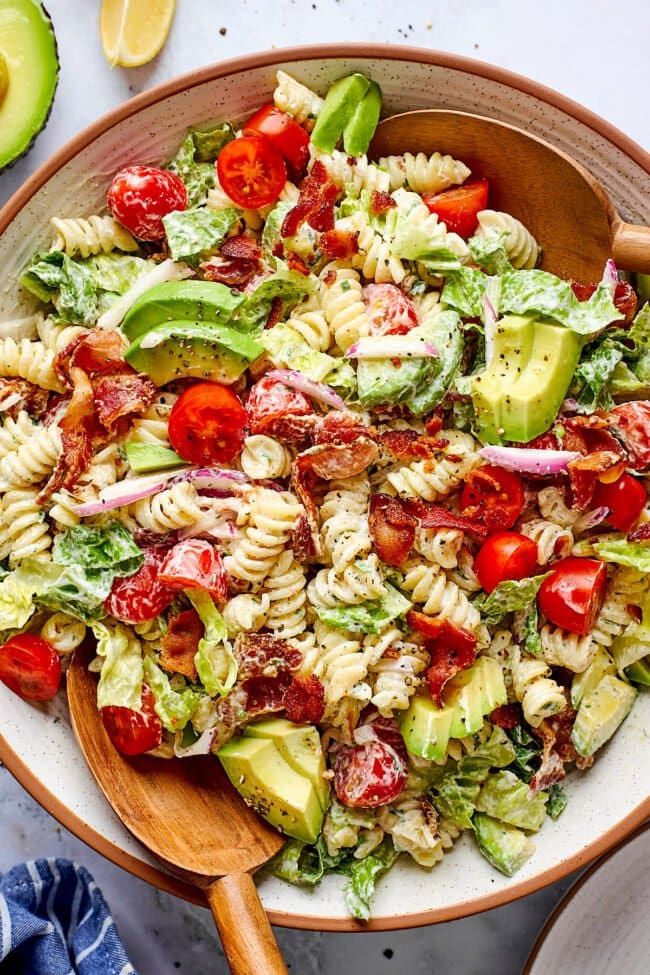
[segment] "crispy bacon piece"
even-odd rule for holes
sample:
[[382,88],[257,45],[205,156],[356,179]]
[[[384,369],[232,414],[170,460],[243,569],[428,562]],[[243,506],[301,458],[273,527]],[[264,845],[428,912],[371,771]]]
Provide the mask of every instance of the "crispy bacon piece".
[[571,741],[571,734],[576,714],[575,710],[568,706],[564,711],[543,720],[534,732],[542,741],[541,763],[530,784],[530,793],[533,795],[562,780],[566,776],[565,764],[574,763],[580,768],[586,768],[593,763],[593,759],[584,759],[578,755]]
[[373,428],[369,427],[361,420],[348,412],[333,410],[320,419],[317,427],[314,432],[314,441],[315,445],[328,444],[354,444],[360,438],[374,438],[375,432]]
[[289,269],[294,271],[307,277],[310,275],[310,270],[303,258],[298,254],[292,251],[286,255],[286,262]]
[[448,445],[448,441],[436,439],[430,436],[424,436],[413,430],[389,430],[380,435],[380,443],[399,460],[426,459],[433,457],[442,449]]
[[[309,516],[306,511],[301,512],[292,535],[292,548],[296,560],[302,564],[307,563],[316,557],[319,553],[314,546],[314,536],[319,537],[319,530],[317,512],[314,504],[314,509],[312,513],[315,519],[313,525]],[[309,504],[314,502],[310,495]]]
[[278,296],[272,299],[271,307],[264,327],[267,329],[273,328],[282,318],[282,312],[283,304],[281,296]]
[[471,532],[480,536],[486,536],[488,531],[487,526],[478,519],[454,513],[443,506],[430,502],[425,502],[418,499],[399,499],[406,512],[418,519],[422,528],[439,529],[454,529],[466,532]]
[[262,248],[255,238],[247,234],[240,234],[225,239],[220,249],[220,253],[225,257],[239,259],[243,259],[256,262],[260,260],[262,256]]
[[383,494],[373,494],[370,499],[369,530],[375,548],[381,560],[391,566],[398,567],[405,561],[415,541],[417,519],[406,511],[400,500]]
[[61,431],[62,451],[52,475],[39,495],[39,502],[42,503],[62,488],[72,488],[80,476],[87,468],[91,460],[93,438],[98,432],[98,426],[94,410],[94,394],[92,385],[86,373],[81,368],[73,367],[68,372],[73,391],[67,410],[59,425]]
[[359,233],[357,232],[333,229],[321,234],[319,241],[319,248],[325,257],[332,260],[348,260],[359,251],[358,242]]
[[644,470],[650,466],[650,401],[642,400],[622,404],[613,408],[609,415],[630,456],[630,466],[635,470]]
[[521,705],[518,703],[499,706],[490,713],[489,719],[494,725],[503,729],[511,729],[522,724],[523,717]]
[[[21,378],[0,378],[0,415],[15,418],[21,410],[26,410],[33,418],[41,418],[47,410],[50,396],[49,392]],[[5,409],[1,407],[10,397],[15,397],[19,397],[14,404]]]
[[568,470],[573,502],[577,510],[586,510],[592,501],[598,480],[614,481],[624,472],[626,465],[626,460],[620,453],[607,450],[598,450],[568,464]]
[[375,190],[371,193],[370,204],[370,212],[375,215],[381,215],[386,213],[392,208],[396,207],[397,203],[389,193]]
[[109,435],[113,432],[115,425],[119,419],[144,413],[158,396],[158,389],[147,376],[133,372],[129,374],[120,373],[103,376],[94,383],[94,406],[98,420]]
[[296,723],[308,723],[315,724],[322,720],[324,712],[324,686],[318,678],[312,674],[307,677],[293,676],[291,684],[285,693],[283,702],[286,713],[288,719]]
[[295,464],[301,465],[306,469],[310,469],[319,477],[325,479],[342,479],[351,477],[364,471],[377,456],[378,450],[377,444],[373,440],[363,437],[353,444],[321,444],[305,451],[297,457]]
[[631,542],[644,542],[650,540],[650,522],[641,525],[627,534],[627,540]]
[[296,234],[303,222],[307,222],[316,231],[327,231],[334,228],[334,206],[339,194],[339,190],[335,183],[331,180],[323,163],[317,160],[314,164],[310,172],[303,181],[298,201],[294,207],[286,214],[281,227],[281,237],[291,237]]
[[99,328],[95,328],[80,336],[57,356],[54,364],[55,368],[64,378],[67,372],[73,368],[79,368],[90,375],[107,373],[123,369],[131,372],[131,367],[124,361],[124,353],[126,349],[126,343],[118,331]]
[[257,262],[241,258],[222,259],[217,256],[200,265],[206,280],[219,282],[233,288],[244,289],[251,281],[259,271],[259,266]]
[[577,451],[583,454],[599,451],[608,451],[617,452],[624,456],[624,452],[619,442],[610,431],[613,422],[612,417],[601,413],[595,413],[587,416],[578,416],[564,419],[562,425],[564,430],[562,444],[563,450]]
[[439,433],[442,428],[444,421],[443,416],[437,413],[433,413],[425,422],[425,429],[427,436],[434,438]]
[[275,677],[282,671],[288,671],[292,673],[299,668],[302,661],[302,655],[300,651],[290,645],[287,641],[267,633],[240,633],[235,640],[234,650],[238,663],[238,682],[243,683],[255,677]]
[[306,561],[318,558],[322,551],[318,510],[313,496],[313,492],[316,476],[311,468],[311,457],[298,456],[292,466],[292,483],[294,490],[305,510],[305,517],[298,522],[294,536],[294,547],[298,545],[305,558],[298,561]]
[[282,671],[274,677],[253,677],[243,683],[242,687],[246,692],[247,696],[246,713],[246,720],[283,710],[285,697],[291,685],[292,678],[288,671]]
[[161,653],[159,659],[160,666],[169,672],[182,674],[192,681],[196,681],[198,677],[194,661],[200,640],[203,636],[204,626],[195,610],[189,609],[173,615],[168,620],[167,631],[161,640]]
[[[455,626],[448,621],[431,621],[441,623],[441,633],[431,640],[427,639],[425,646],[431,657],[430,664],[426,672],[427,683],[431,696],[440,708],[444,705],[442,694],[448,681],[474,663],[477,655],[477,642],[475,637],[467,631]],[[407,620],[413,628],[417,628],[409,617],[421,617],[425,614],[408,612]]]

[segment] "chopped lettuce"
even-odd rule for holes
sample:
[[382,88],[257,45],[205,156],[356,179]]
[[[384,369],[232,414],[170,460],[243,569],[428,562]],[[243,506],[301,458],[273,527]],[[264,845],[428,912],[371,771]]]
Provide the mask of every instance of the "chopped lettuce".
[[352,916],[361,920],[368,920],[370,916],[370,907],[376,884],[378,880],[394,863],[398,854],[391,840],[387,837],[378,848],[364,858],[350,861],[347,872],[349,872],[349,881],[345,888],[345,897],[347,906]]
[[568,799],[565,791],[561,783],[555,783],[548,789],[548,800],[546,806],[546,811],[552,820],[557,820],[568,804]]
[[418,417],[430,412],[442,401],[451,386],[460,365],[464,348],[463,334],[458,315],[451,311],[446,311],[434,316],[431,323],[431,342],[438,350],[440,367],[436,374],[417,391],[407,402],[409,409]]
[[301,334],[286,323],[280,323],[270,329],[264,330],[259,336],[259,340],[275,367],[285,367],[300,371],[304,376],[317,382],[325,382],[344,395],[350,395],[355,391],[356,385],[355,373],[350,363],[343,359],[337,359],[325,353],[312,349]]
[[234,138],[234,130],[227,122],[208,129],[191,129],[167,167],[171,171],[177,174],[183,181],[187,190],[190,207],[198,206],[205,202],[208,192],[215,184],[215,172],[214,161],[225,144]]
[[458,271],[450,273],[447,277],[441,296],[441,304],[456,311],[461,317],[482,319],[483,311],[483,299],[491,279],[478,269],[470,267],[464,267]]
[[541,753],[541,744],[523,725],[519,725],[514,728],[508,730],[507,734],[514,748],[515,754],[514,759],[508,769],[513,772],[524,782],[529,783],[533,777],[539,764]]
[[599,408],[607,409],[614,405],[609,390],[609,385],[617,367],[623,357],[623,350],[608,338],[600,343],[585,347],[569,391],[578,403],[582,412],[590,413]]
[[319,883],[325,873],[337,870],[342,861],[349,857],[349,853],[346,849],[341,851],[333,858],[328,852],[324,838],[321,835],[315,844],[308,845],[299,840],[293,839],[289,840],[269,865],[271,872],[275,875],[293,884],[305,886],[313,886]]
[[231,646],[228,640],[227,628],[222,616],[209,593],[198,589],[186,591],[186,593],[204,625],[204,637],[200,640],[194,660],[199,678],[209,695],[226,695],[233,686],[237,677],[237,663]]
[[[320,619],[328,625],[343,630],[376,634],[381,632],[387,624],[395,619],[405,615],[411,607],[411,602],[387,582],[386,587],[386,594],[375,600],[370,600],[354,605],[341,605],[334,607],[317,607],[316,611]],[[364,564],[357,561],[356,566],[360,567]]]
[[650,547],[642,543],[634,542],[629,542],[624,538],[616,538],[595,542],[592,547],[595,553],[604,561],[631,567],[645,573],[650,573]]
[[0,631],[22,629],[26,624],[34,612],[33,592],[32,587],[19,580],[14,573],[8,573],[0,583]]
[[620,337],[624,358],[615,368],[610,381],[610,391],[615,398],[646,398],[650,396],[650,303],[645,303],[637,314],[631,327],[621,331]]
[[121,254],[113,252],[108,254],[99,254],[77,263],[89,273],[93,283],[98,290],[98,299],[100,303],[111,303],[115,300],[115,296],[125,294],[142,275],[152,270],[152,263],[142,258],[129,254]]
[[317,279],[313,274],[306,275],[290,269],[284,261],[277,259],[275,272],[263,279],[249,295],[232,324],[251,330],[263,327],[268,317],[274,299],[282,298],[282,308],[281,317],[304,297],[314,291],[317,286]]
[[133,539],[130,533],[120,522],[112,521],[102,527],[82,524],[70,528],[55,537],[53,552],[53,560],[62,565],[79,565],[91,569],[112,569],[115,577],[125,577],[134,574],[144,563],[144,555]]
[[508,236],[507,232],[502,234],[490,234],[484,237],[472,237],[468,243],[473,262],[490,275],[498,275],[511,268],[510,262],[505,245],[505,241]]
[[540,791],[531,797],[529,787],[511,771],[502,770],[488,776],[476,800],[476,809],[512,826],[535,832],[540,829],[546,815],[546,802],[549,794]]
[[219,246],[232,226],[239,217],[235,209],[213,210],[205,208],[195,208],[182,211],[173,211],[162,219],[171,256],[174,261],[186,261],[190,263],[197,263],[201,257],[215,251]]
[[96,648],[97,655],[103,659],[97,691],[97,705],[99,709],[108,706],[126,707],[136,711],[140,710],[144,675],[141,645],[130,628],[118,623],[105,624],[100,622],[94,622],[91,627],[97,643]]
[[[382,404],[396,404],[414,397],[419,391],[433,383],[442,369],[442,363],[440,357],[412,357],[407,353],[401,359],[398,352],[394,357],[382,359],[361,359],[357,366],[357,383],[359,400],[364,407],[368,408]],[[437,331],[433,322],[426,322],[412,329],[405,338],[410,344],[414,338],[420,338],[435,346]],[[400,336],[394,336],[394,342],[396,349],[400,343]]]
[[75,261],[61,251],[53,251],[36,254],[21,275],[20,282],[22,286],[34,294],[42,301],[54,303],[62,322],[91,324],[95,322],[98,314],[97,290],[93,283],[91,276],[80,262]]
[[475,599],[473,604],[481,613],[485,621],[489,624],[497,624],[509,613],[517,611],[526,610],[534,601],[541,586],[548,573],[530,577],[520,580],[510,580],[500,583],[490,594],[482,594]]
[[391,254],[401,259],[420,261],[433,273],[445,273],[459,269],[468,252],[467,247],[462,239],[454,234],[448,234],[444,223],[435,221],[434,215],[422,222],[415,212],[424,209],[420,195],[403,189],[397,191],[393,196],[398,205],[387,212],[382,236],[389,242]]
[[144,678],[151,689],[155,700],[154,708],[165,729],[171,732],[175,732],[183,729],[194,713],[200,696],[189,687],[179,691],[174,690],[171,686],[169,678],[154,661],[152,657],[146,656],[143,662]]
[[264,257],[270,266],[276,266],[278,260],[273,250],[282,242],[280,231],[285,216],[293,206],[290,202],[280,201],[270,212],[265,222],[262,237],[262,246]]
[[196,149],[195,158],[200,162],[214,162],[225,145],[235,138],[235,130],[229,122],[221,122],[215,125],[202,125],[190,130]]
[[525,651],[533,655],[541,655],[543,650],[540,636],[538,628],[539,616],[538,608],[535,601],[530,606],[523,625],[523,630],[522,637]]

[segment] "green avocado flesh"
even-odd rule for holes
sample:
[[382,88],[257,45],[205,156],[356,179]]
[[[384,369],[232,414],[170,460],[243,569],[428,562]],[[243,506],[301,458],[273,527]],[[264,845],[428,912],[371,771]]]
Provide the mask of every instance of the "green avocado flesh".
[[252,723],[245,728],[243,737],[264,738],[271,740],[284,760],[297,772],[311,781],[323,810],[326,810],[329,799],[329,785],[324,776],[326,770],[320,737],[317,729],[311,725],[299,725],[283,718],[277,718]]
[[478,845],[481,852],[494,867],[509,877],[513,876],[529,858],[535,850],[535,845],[520,829],[497,820],[486,814],[477,812],[472,820]]
[[408,751],[415,755],[431,760],[439,760],[445,756],[450,738],[461,738],[475,733],[481,728],[484,716],[507,702],[507,693],[500,665],[490,657],[480,657],[474,664],[457,675],[448,682],[443,692],[444,704],[442,709],[427,695],[417,695],[412,698],[409,707],[398,721]]
[[125,358],[136,370],[149,376],[159,387],[181,377],[193,377],[230,385],[240,377],[251,362],[260,356],[264,350],[260,344],[249,336],[219,324],[187,321],[172,321],[155,326],[135,340],[125,353]]
[[629,679],[635,683],[645,686],[650,686],[650,657],[646,657],[627,667],[625,672]]
[[591,662],[585,671],[576,674],[572,680],[570,693],[572,707],[578,708],[583,698],[597,687],[604,676],[615,673],[616,669],[613,659],[608,651],[601,647],[596,652]]
[[291,754],[291,763],[286,759],[281,750],[282,734],[278,739],[255,737],[250,734],[251,725],[244,736],[231,739],[217,754],[230,781],[245,801],[261,816],[285,834],[306,843],[314,843],[321,831],[324,814],[324,805],[309,775],[298,770],[305,760],[304,749],[300,747],[298,755],[290,750],[285,755]]
[[606,674],[596,687],[584,696],[578,709],[571,735],[571,739],[578,753],[586,757],[590,756],[601,747],[614,733],[630,711],[637,694],[636,690],[612,674]]
[[375,82],[371,82],[369,89],[358,104],[350,120],[343,131],[343,146],[346,153],[356,156],[365,154],[374,135],[379,119],[382,101],[381,90]]
[[0,54],[6,66],[6,91],[2,98],[2,73],[0,69],[0,170],[19,157],[29,149],[34,139],[47,122],[57,85],[59,67],[56,43],[51,21],[37,0],[0,0]]
[[152,444],[133,442],[127,442],[124,446],[128,462],[131,468],[135,473],[142,474],[183,466],[186,462],[172,449]]
[[370,87],[370,80],[358,72],[340,79],[330,87],[312,133],[311,140],[315,147],[322,152],[331,153],[345,129],[352,119],[356,109]]
[[222,325],[227,323],[245,299],[244,295],[237,295],[221,283],[196,280],[166,282],[158,285],[145,292],[132,306],[122,322],[121,331],[132,341],[145,332],[157,325],[172,321],[214,322]]
[[548,430],[555,418],[572,379],[580,357],[582,340],[579,335],[561,326],[513,315],[505,317],[496,324],[493,357],[485,371],[472,379],[472,398],[481,437],[491,443],[499,443],[505,440],[526,443]]

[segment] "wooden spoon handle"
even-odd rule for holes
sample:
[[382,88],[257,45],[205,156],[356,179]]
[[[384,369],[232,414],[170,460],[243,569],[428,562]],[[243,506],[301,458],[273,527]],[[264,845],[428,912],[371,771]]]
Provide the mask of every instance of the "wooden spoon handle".
[[232,975],[287,975],[287,971],[278,946],[263,908],[252,876],[246,873],[225,876],[211,884],[205,891],[230,968]]
[[621,221],[615,225],[611,242],[613,258],[620,267],[627,270],[645,273],[650,273],[650,227],[639,226]]

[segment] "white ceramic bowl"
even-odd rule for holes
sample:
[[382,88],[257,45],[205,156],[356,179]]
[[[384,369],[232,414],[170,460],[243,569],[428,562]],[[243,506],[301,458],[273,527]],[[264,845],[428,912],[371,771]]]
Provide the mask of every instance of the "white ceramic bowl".
[[[512,123],[541,136],[577,158],[601,180],[624,219],[650,224],[650,155],[598,117],[565,98],[517,75],[468,59],[412,48],[346,45],[278,50],[217,64],[155,88],[124,104],[72,140],[26,182],[0,213],[0,319],[18,313],[21,299],[15,276],[36,248],[50,245],[49,217],[88,214],[102,207],[111,177],[123,164],[158,163],[170,157],[189,125],[208,120],[241,120],[271,96],[277,66],[322,92],[336,78],[358,69],[381,84],[387,113],[430,107],[466,110]],[[399,863],[379,887],[370,928],[397,928],[448,920],[493,907],[536,890],[592,859],[631,832],[650,811],[650,766],[646,728],[650,726],[650,697],[641,695],[630,717],[587,774],[569,777],[570,803],[558,823],[547,822],[537,839],[537,851],[513,880],[504,878],[489,867],[465,837],[431,874],[407,862]],[[100,852],[142,878],[189,899],[197,899],[193,891],[162,871],[113,815],[87,769],[74,740],[63,700],[45,707],[29,706],[0,687],[0,757],[33,796],[67,827]],[[339,878],[330,877],[314,891],[305,891],[264,875],[260,883],[261,896],[274,924],[319,929],[353,930],[361,927],[347,917]]]

